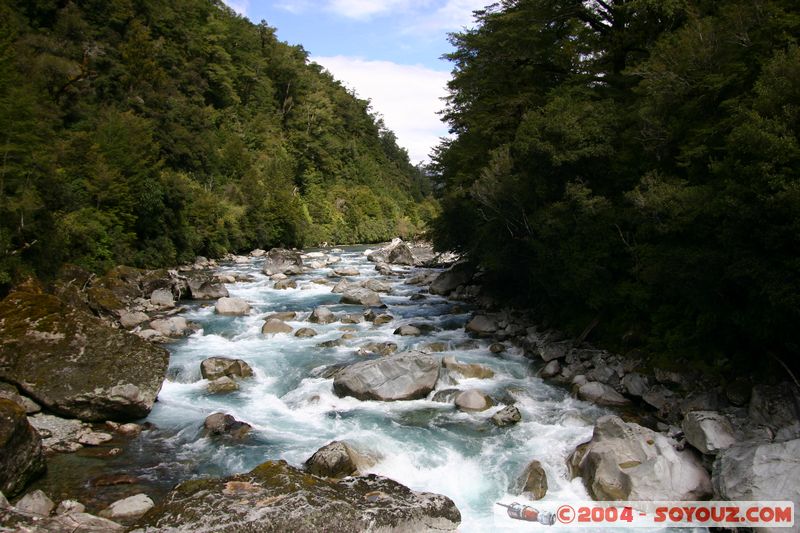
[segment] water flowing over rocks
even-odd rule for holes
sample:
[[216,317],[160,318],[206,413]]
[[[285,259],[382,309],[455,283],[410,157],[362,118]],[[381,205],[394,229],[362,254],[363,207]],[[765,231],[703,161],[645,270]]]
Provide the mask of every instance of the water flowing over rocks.
[[389,401],[417,399],[426,397],[434,388],[438,379],[440,364],[439,360],[421,352],[410,351],[384,358],[356,363],[344,368],[336,375],[333,385],[334,392],[340,396],[352,396],[361,400],[370,400]]
[[415,492],[389,479],[373,475],[336,481],[306,473],[281,461],[268,461],[248,473],[221,479],[195,480],[182,483],[169,494],[165,501],[144,517],[141,523],[148,526],[147,532],[206,530],[235,533],[246,531],[280,532],[291,531],[324,531],[333,533],[359,531],[407,532],[418,531],[456,531],[462,517],[450,498],[436,494]]
[[169,357],[166,351],[126,332],[110,327],[97,318],[67,305],[52,295],[14,292],[0,303],[0,379],[15,383],[38,403],[56,413],[92,421],[137,419],[145,416],[151,409],[165,377]]

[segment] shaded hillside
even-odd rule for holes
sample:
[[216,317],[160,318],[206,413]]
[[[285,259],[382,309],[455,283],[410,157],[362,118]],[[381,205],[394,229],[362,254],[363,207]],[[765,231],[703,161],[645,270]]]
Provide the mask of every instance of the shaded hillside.
[[595,323],[593,335],[621,348],[639,348],[675,355],[692,355],[711,367],[772,360],[766,354],[794,360],[800,348],[797,324],[800,319],[800,148],[797,135],[800,124],[800,5],[784,0],[710,2],[699,0],[653,1],[505,0],[478,16],[478,28],[452,36],[454,73],[446,117],[456,138],[440,146],[435,160],[444,211],[435,228],[437,247],[465,252],[484,267],[497,293],[536,307],[541,316],[576,335]]
[[45,274],[68,261],[99,271],[120,263],[149,267],[188,260],[197,255],[217,256],[226,252],[281,245],[370,242],[419,231],[435,211],[435,203],[426,200],[426,180],[366,102],[356,98],[309,58],[303,48],[279,42],[268,24],[254,25],[217,1],[207,0],[4,0],[0,1],[0,257],[0,283],[5,284],[26,271]]

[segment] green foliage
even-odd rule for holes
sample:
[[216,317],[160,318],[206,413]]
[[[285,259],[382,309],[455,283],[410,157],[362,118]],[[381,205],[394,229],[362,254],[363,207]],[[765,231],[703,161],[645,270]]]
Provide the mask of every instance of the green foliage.
[[709,2],[698,0],[651,1],[505,0],[480,14],[478,28],[452,36],[454,72],[445,116],[457,137],[438,147],[433,167],[443,210],[432,226],[438,248],[460,250],[482,265],[498,294],[538,308],[544,318],[576,335],[597,317],[601,322],[594,335],[620,349],[624,338],[639,338],[652,351],[735,365],[769,351],[798,366],[800,303],[800,139],[800,54],[796,40],[800,26],[800,6],[784,0]]
[[369,111],[369,103],[358,99],[313,62],[302,48],[277,41],[274,29],[263,23],[255,26],[216,0],[145,1],[113,0],[79,0],[68,2],[0,0],[0,229],[0,287],[31,270],[46,276],[66,260],[99,272],[119,263],[151,267],[258,247],[387,240],[401,230],[408,236],[423,231],[436,210],[427,176],[412,164],[392,133]]

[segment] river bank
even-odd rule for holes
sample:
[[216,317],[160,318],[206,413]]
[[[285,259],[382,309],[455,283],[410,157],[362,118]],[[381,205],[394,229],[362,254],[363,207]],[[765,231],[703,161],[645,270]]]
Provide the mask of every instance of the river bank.
[[[252,470],[268,459],[282,459],[298,467],[329,442],[342,440],[369,459],[363,471],[388,477],[416,491],[435,492],[450,497],[460,512],[463,530],[485,530],[498,524],[493,502],[519,497],[518,478],[537,460],[546,483],[527,495],[558,501],[631,497],[706,497],[732,489],[722,476],[717,488],[710,485],[716,462],[725,467],[726,459],[766,447],[790,458],[796,438],[784,396],[762,387],[737,405],[694,377],[636,367],[632,362],[537,327],[529,313],[498,309],[482,298],[472,272],[460,264],[448,271],[428,267],[402,249],[368,259],[368,250],[361,247],[338,250],[312,250],[302,254],[257,251],[249,257],[230,257],[220,265],[201,260],[178,271],[147,275],[122,269],[80,291],[102,319],[128,329],[149,342],[167,343],[170,353],[166,379],[140,433],[123,437],[112,427],[94,426],[93,433],[109,432],[109,441],[48,461],[52,464],[71,464],[76,471],[89,461],[106,461],[107,474],[99,462],[94,475],[128,475],[107,492],[77,475],[71,489],[50,496],[61,498],[73,491],[93,494],[89,510],[98,513],[123,494],[144,492],[161,504],[172,499],[171,486],[188,479],[228,476]],[[436,377],[424,388],[390,403],[380,396],[404,392],[358,390],[342,371],[354,372],[365,365],[386,375],[401,357],[424,363],[434,360]],[[203,362],[213,357],[244,360],[253,373],[248,377],[227,376],[237,390],[225,393],[208,390],[217,382],[200,373]],[[617,453],[641,453],[641,464],[618,471],[632,488],[625,494],[612,493],[615,481],[595,475],[603,459],[612,462]],[[242,440],[208,433],[204,420],[216,412],[228,414],[250,427]],[[631,428],[634,436],[605,451],[579,446],[612,427]],[[656,484],[646,496],[638,486],[658,464],[667,470],[666,481],[681,481],[684,493],[670,493]],[[159,504],[142,523],[169,525],[170,510]],[[660,442],[670,453],[633,449],[637,440]],[[668,408],[654,409],[649,400],[661,392]],[[711,424],[690,413],[716,411]],[[58,294],[75,296],[69,287],[88,285],[71,282]],[[264,331],[266,324],[289,328],[283,332]],[[783,486],[789,498],[797,486]],[[584,461],[592,452],[599,461]],[[190,294],[195,300],[176,300]],[[260,499],[281,496],[271,492]]]

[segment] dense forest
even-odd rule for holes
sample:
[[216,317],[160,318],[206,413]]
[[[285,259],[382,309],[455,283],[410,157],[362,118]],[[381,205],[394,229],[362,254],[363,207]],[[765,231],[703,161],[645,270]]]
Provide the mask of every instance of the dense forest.
[[445,116],[454,137],[437,148],[434,164],[443,211],[434,228],[436,246],[463,252],[485,268],[485,279],[498,295],[534,306],[550,324],[622,348],[662,354],[676,362],[682,355],[711,368],[759,367],[779,358],[798,368],[800,348],[800,56],[800,3],[792,0],[505,0],[477,14],[477,28],[452,35],[454,74]]
[[420,231],[437,210],[425,173],[410,164],[408,156],[365,101],[357,98],[313,62],[302,48],[277,41],[273,27],[252,24],[215,0],[0,0],[0,288],[29,273],[46,276],[68,261],[98,272],[118,264],[152,267],[261,247],[330,243],[373,242]]

